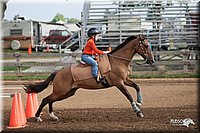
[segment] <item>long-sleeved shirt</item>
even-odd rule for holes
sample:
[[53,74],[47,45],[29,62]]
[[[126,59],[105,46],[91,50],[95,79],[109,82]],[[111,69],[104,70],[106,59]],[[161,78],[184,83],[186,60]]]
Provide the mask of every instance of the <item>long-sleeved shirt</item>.
[[90,38],[87,42],[84,48],[83,53],[84,54],[96,55],[96,54],[100,55],[103,54],[103,51],[97,49],[96,44],[95,46],[94,38]]

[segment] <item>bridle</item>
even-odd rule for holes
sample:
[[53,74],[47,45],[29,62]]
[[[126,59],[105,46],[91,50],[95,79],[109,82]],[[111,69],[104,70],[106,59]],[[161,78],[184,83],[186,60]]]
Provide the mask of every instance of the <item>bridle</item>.
[[[146,47],[150,47],[148,46],[150,45],[146,46],[145,45],[144,39],[145,40],[144,38],[143,40],[140,36],[140,40],[141,38],[142,40],[139,41],[139,44],[137,49],[137,51],[140,47],[142,51],[142,55],[144,55],[145,59],[146,62],[148,58],[149,59],[146,49],[143,48]],[[143,47],[143,46],[144,46],[144,47]]]
[[[137,50],[140,48],[142,49],[143,54],[145,57],[145,62],[144,63],[140,63],[133,61],[131,62],[133,62],[138,65],[141,65],[146,64],[147,58],[148,60],[147,51],[141,46],[144,45],[145,45],[144,42],[145,39],[141,38],[141,35],[139,35],[139,40],[140,38],[139,43]],[[124,60],[130,62],[132,61],[130,60],[133,60],[125,57],[117,56],[112,54],[108,54],[109,56],[119,59]],[[131,66],[133,63],[130,63]]]

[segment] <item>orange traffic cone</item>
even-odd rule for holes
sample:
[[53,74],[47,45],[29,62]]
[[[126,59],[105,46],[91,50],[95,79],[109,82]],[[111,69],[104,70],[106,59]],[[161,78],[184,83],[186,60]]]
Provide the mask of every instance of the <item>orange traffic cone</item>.
[[21,93],[18,93],[17,97],[18,99],[19,108],[19,112],[21,116],[19,117],[21,117],[22,125],[25,125],[27,121],[26,118],[26,117],[23,105],[21,95]]
[[32,93],[33,104],[34,108],[34,112],[36,113],[38,109],[39,104],[38,106],[37,94],[36,93]]
[[26,107],[26,118],[34,117],[35,115],[34,107],[33,103],[32,94],[30,93],[27,94]]
[[28,48],[28,54],[32,54],[32,49],[30,45]]
[[12,104],[12,108],[10,120],[8,128],[12,129],[15,128],[20,128],[24,127],[20,117],[20,113],[19,106],[18,102],[17,93],[15,93],[14,96]]

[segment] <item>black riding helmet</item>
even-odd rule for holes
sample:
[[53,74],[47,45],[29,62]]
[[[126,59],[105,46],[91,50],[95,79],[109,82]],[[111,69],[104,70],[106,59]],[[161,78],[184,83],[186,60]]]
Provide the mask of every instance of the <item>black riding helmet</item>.
[[90,28],[87,33],[88,37],[91,37],[93,35],[100,34],[101,32],[97,30],[99,29],[95,28]]

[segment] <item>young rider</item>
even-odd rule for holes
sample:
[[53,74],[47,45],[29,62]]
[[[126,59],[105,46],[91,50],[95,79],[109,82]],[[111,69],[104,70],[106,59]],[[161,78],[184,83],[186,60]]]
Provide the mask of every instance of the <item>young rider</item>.
[[88,30],[87,34],[89,38],[87,41],[87,42],[84,48],[83,53],[81,57],[84,62],[92,66],[92,74],[95,79],[97,83],[100,83],[103,78],[100,78],[98,74],[98,65],[94,58],[95,58],[96,55],[106,54],[110,52],[108,51],[102,51],[98,49],[97,48],[95,44],[95,41],[99,40],[98,39],[98,34],[100,34],[100,30],[99,32],[97,28],[92,28]]

